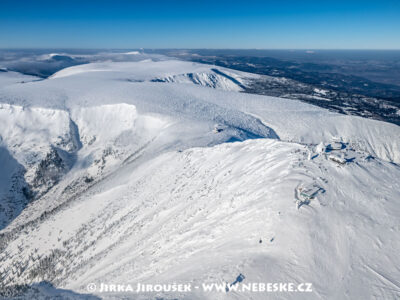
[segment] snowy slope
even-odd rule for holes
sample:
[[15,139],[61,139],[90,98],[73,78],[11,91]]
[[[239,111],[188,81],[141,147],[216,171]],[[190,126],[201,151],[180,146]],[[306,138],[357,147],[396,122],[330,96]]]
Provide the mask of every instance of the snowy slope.
[[210,102],[217,103],[221,106],[240,110],[257,117],[273,129],[282,140],[308,144],[317,144],[321,142],[329,143],[335,137],[340,138],[345,142],[351,143],[353,147],[360,150],[366,151],[372,155],[391,162],[400,163],[400,128],[396,125],[379,121],[353,116],[338,114],[310,105],[297,101],[279,98],[251,95],[251,97],[246,97],[241,94],[233,93],[226,97],[219,97],[219,91],[213,91],[212,97],[209,90],[202,90],[197,93],[199,98],[207,98]]
[[[55,74],[52,79],[32,84],[25,84],[23,90],[16,86],[11,86],[0,91],[0,96],[4,101],[24,105],[32,105],[62,109],[68,108],[78,105],[91,106],[101,104],[126,103],[133,104],[142,112],[169,114],[181,116],[188,114],[197,119],[213,114],[214,121],[218,122],[221,107],[225,110],[246,113],[246,118],[251,114],[275,131],[282,140],[309,143],[329,142],[332,137],[341,137],[347,142],[352,143],[357,147],[383,159],[400,163],[400,128],[392,124],[333,113],[326,110],[297,101],[271,97],[244,94],[235,92],[229,93],[215,89],[206,89],[197,86],[203,84],[193,81],[185,85],[173,83],[151,81],[175,77],[185,78],[185,74],[194,74],[198,77],[202,74],[215,74],[216,67],[185,62],[144,60],[139,62],[117,63],[97,63],[77,66],[65,69]],[[245,84],[247,76],[256,76],[251,74],[217,68],[238,82]]]
[[[48,281],[58,288],[71,291],[71,299],[90,292],[101,298],[133,297],[128,293],[104,293],[85,289],[89,283],[174,283],[233,282],[239,274],[245,275],[245,282],[312,282],[313,293],[269,293],[267,297],[275,299],[330,299],[397,298],[400,292],[398,252],[400,248],[398,218],[400,211],[400,167],[392,162],[400,162],[400,128],[391,124],[333,113],[297,101],[238,93],[245,81],[253,75],[216,67],[185,62],[146,60],[126,63],[96,63],[67,68],[42,81],[6,84],[0,90],[0,160],[5,171],[0,172],[1,186],[2,226],[0,244],[0,285],[30,284]],[[190,293],[135,294],[134,298],[225,299],[266,299],[266,293],[208,292],[197,290]],[[300,202],[299,190],[312,184],[321,188],[312,200]],[[343,150],[322,150],[334,137],[342,140]],[[332,154],[347,160],[345,165],[329,160]]]
[[1,69],[0,67],[0,88],[14,84],[28,82],[37,80],[41,79],[35,76],[25,75],[17,72],[8,71],[5,69]]
[[149,59],[137,62],[107,63],[94,63],[87,65],[76,66],[64,69],[51,76],[51,78],[60,78],[74,75],[82,73],[95,72],[101,72],[103,75],[108,76],[107,72],[113,72],[111,76],[116,77],[119,75],[121,79],[133,82],[140,82],[145,81],[162,82],[192,83],[204,86],[226,90],[237,91],[241,91],[247,80],[258,76],[257,75],[223,68],[218,68],[201,64],[170,60],[166,61],[159,61],[155,62]]

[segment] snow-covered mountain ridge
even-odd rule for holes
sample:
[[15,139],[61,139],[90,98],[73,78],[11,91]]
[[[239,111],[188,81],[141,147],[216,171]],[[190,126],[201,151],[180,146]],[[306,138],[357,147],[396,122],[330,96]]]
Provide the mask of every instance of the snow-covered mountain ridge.
[[[232,282],[241,272],[249,282],[312,282],[313,294],[271,293],[271,298],[322,299],[387,298],[396,297],[400,290],[397,252],[400,248],[397,236],[400,230],[397,220],[400,212],[400,167],[400,128],[395,125],[357,117],[340,115],[297,101],[238,93],[252,74],[186,62],[145,60],[140,62],[87,64],[64,69],[45,80],[7,81],[0,90],[0,161],[6,171],[1,171],[1,194],[0,287],[47,281],[58,287],[85,294],[88,283],[107,283]],[[190,294],[180,293],[150,294],[151,298],[208,299],[265,299],[265,294],[219,293],[205,294],[199,291]],[[298,192],[312,183],[320,188],[310,201],[302,200]],[[103,298],[122,298],[128,294],[95,294]],[[136,297],[149,299],[148,293]],[[335,143],[341,146],[331,150]]]

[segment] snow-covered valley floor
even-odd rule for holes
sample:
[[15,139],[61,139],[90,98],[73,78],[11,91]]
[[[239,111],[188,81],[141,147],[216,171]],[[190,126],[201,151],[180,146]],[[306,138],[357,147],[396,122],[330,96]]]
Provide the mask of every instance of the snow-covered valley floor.
[[[0,288],[1,294],[25,299],[61,297],[67,299],[363,299],[396,299],[400,297],[400,180],[400,127],[387,123],[334,113],[298,101],[239,93],[248,80],[257,75],[211,66],[171,60],[153,61],[149,58],[143,61],[94,63],[67,68],[44,80],[11,72],[0,72]],[[189,284],[193,287],[208,283],[233,283],[237,278],[241,278],[236,286],[249,283],[312,283],[312,292],[205,291],[194,287],[191,292],[158,292],[100,291],[101,284]]]

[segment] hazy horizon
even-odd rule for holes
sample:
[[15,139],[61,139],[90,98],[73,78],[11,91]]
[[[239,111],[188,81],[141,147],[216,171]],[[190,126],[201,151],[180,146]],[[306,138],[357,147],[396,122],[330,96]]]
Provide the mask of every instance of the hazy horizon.
[[199,4],[190,2],[174,1],[154,1],[150,3],[135,1],[74,1],[12,1],[6,0],[0,2],[0,48],[52,48],[125,49],[138,48],[157,49],[273,49],[303,49],[396,50],[400,49],[399,31],[400,25],[399,13],[400,3],[392,0],[380,1],[323,1],[309,0],[300,2],[289,0],[282,3],[255,0],[249,1],[203,1]]

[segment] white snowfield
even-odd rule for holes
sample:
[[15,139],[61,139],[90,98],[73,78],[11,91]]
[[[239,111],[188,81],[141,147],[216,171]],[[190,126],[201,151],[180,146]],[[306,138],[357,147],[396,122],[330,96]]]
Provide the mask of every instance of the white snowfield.
[[[55,289],[39,288],[35,298],[60,295],[67,299],[98,297],[104,299],[395,299],[400,297],[400,224],[400,127],[387,123],[333,113],[298,101],[239,93],[254,75],[218,67],[171,60],[154,61],[148,59],[136,62],[105,62],[76,66],[62,70],[45,80],[28,82],[8,81],[0,89],[0,290],[24,284],[35,287],[42,282],[51,282]],[[136,283],[151,284],[191,284],[191,292],[137,292],[124,291],[100,292],[101,283],[136,287]],[[273,283],[312,284],[312,292],[288,291],[275,292],[241,291],[241,286],[252,283]],[[233,283],[241,273],[244,281],[234,284],[239,290],[203,291],[202,284]],[[328,145],[339,138],[344,149],[332,151],[347,161],[343,165],[329,160]],[[310,185],[319,188],[316,196],[306,200],[299,198],[299,190]],[[21,297],[32,298],[32,291],[28,290]]]
[[11,71],[8,71],[5,69],[0,68],[0,88],[5,87],[12,84],[28,82],[36,80],[37,80],[41,79],[35,76],[24,75],[20,73]]
[[94,63],[86,65],[80,65],[64,69],[51,76],[51,78],[60,78],[90,72],[99,72],[104,74],[95,74],[97,76],[110,78],[110,74],[104,73],[108,71],[112,72],[111,77],[134,82],[150,81],[161,82],[193,83],[205,86],[226,90],[237,91],[241,91],[246,78],[253,78],[258,76],[254,74],[246,73],[224,68],[214,68],[211,66],[174,60],[160,61],[155,62],[149,59],[138,62],[128,63],[127,62],[101,63]]

